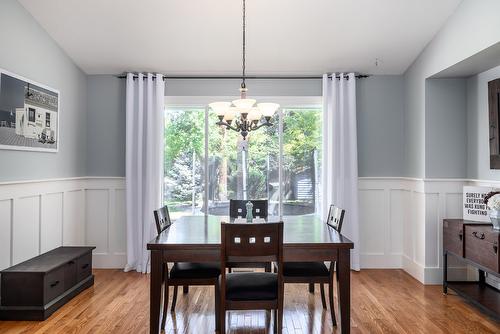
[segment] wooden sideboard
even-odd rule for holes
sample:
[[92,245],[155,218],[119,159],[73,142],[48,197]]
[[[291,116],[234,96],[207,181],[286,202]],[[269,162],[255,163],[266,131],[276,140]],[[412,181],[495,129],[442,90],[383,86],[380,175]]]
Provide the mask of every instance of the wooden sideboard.
[[[496,277],[500,277],[500,258],[499,253],[500,231],[492,229],[492,224],[470,221],[459,219],[444,219],[443,224],[443,291],[446,295],[448,287],[453,290],[465,299],[479,307],[485,312],[494,317],[500,320],[500,291],[486,282],[486,276],[491,275]],[[454,281],[448,280],[448,258],[449,254],[460,259],[465,263],[478,269],[478,281]]]
[[4,270],[0,272],[1,282],[0,320],[44,320],[78,293],[93,285],[94,279],[92,272],[92,251],[96,247],[60,247]]

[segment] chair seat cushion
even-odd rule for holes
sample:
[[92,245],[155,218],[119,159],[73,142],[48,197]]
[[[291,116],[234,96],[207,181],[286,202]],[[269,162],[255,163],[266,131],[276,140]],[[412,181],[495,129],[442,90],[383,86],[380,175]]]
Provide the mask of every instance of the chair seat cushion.
[[230,273],[226,275],[226,300],[239,301],[266,300],[275,300],[278,296],[278,283],[277,274],[264,272],[252,272],[248,273]]
[[329,270],[324,262],[285,262],[283,265],[283,276],[296,277],[301,277],[322,276],[329,276]]
[[170,278],[185,278],[189,279],[198,278],[214,278],[220,276],[220,267],[219,263],[203,263],[182,262],[175,263],[170,271]]

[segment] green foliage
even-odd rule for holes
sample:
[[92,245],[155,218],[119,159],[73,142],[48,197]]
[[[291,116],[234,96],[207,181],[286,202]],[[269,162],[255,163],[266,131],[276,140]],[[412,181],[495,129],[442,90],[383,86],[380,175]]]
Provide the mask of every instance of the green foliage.
[[[165,171],[167,177],[165,186],[169,199],[177,201],[192,201],[193,179],[193,155],[188,152],[182,152],[173,162],[171,168]],[[195,156],[194,186],[195,190],[196,200],[201,197],[202,183],[202,170],[200,160],[199,158]]]
[[286,157],[286,164],[289,170],[297,172],[306,167],[310,166],[311,160],[313,156],[313,152],[321,149],[321,113],[316,110],[288,110],[284,122],[284,141],[283,150]]
[[204,149],[204,110],[169,110],[165,119],[165,144],[165,170],[167,171],[172,167],[172,163],[182,154],[194,151],[198,156],[202,156]]
[[[191,200],[192,192],[192,156],[193,150],[198,158],[198,165],[196,171],[196,191],[199,195],[203,190],[203,171],[201,167],[205,141],[204,134],[205,111],[201,109],[186,109],[184,110],[168,110],[165,119],[165,162],[166,192],[168,200],[179,202]],[[284,111],[284,133],[283,137],[284,169],[291,173],[298,173],[311,168],[314,150],[319,152],[321,147],[321,111],[314,109],[290,109]],[[209,113],[208,136],[209,136],[208,147],[211,165],[209,178],[218,182],[210,182],[210,193],[213,199],[219,199],[218,195],[223,189],[220,181],[223,174],[223,170],[227,170],[227,198],[236,198],[237,189],[242,186],[238,171],[242,170],[242,157],[237,145],[242,136],[238,133],[215,126],[217,119],[216,115]],[[273,120],[274,125],[270,127],[264,127],[248,135],[247,178],[247,189],[249,198],[267,198],[266,190],[268,179],[267,162],[268,156],[271,161],[271,178],[277,179],[277,164],[279,153],[278,120],[276,116]]]

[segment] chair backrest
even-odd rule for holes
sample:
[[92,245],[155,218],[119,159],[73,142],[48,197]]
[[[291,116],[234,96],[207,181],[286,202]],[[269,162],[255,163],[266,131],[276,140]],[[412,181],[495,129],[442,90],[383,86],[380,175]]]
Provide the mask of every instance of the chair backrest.
[[169,207],[165,206],[159,209],[155,210],[154,211],[154,215],[156,224],[157,232],[158,235],[166,229],[171,225],[171,220],[169,214],[168,208]]
[[342,226],[345,213],[345,210],[338,207],[334,205],[330,205],[330,206],[327,219],[327,224],[331,226],[340,233],[341,233]]
[[246,204],[250,201],[253,205],[252,213],[253,217],[268,218],[268,200],[234,200],[230,199],[230,205],[229,214],[231,218],[236,218],[239,216],[246,217],[247,212],[246,208]]
[[243,263],[254,262],[269,262],[273,261],[278,263],[279,268],[281,268],[283,245],[283,222],[277,222],[273,223],[244,223],[240,224],[234,223],[221,223],[221,262],[224,269],[226,262],[239,262]]

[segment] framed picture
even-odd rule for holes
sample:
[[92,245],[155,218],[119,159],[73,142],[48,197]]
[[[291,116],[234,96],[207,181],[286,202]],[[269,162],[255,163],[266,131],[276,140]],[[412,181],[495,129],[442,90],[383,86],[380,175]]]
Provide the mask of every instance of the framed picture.
[[58,90],[49,87],[14,74],[0,68],[0,149],[54,152],[58,152],[59,144],[59,128],[60,94]]
[[463,186],[463,219],[467,220],[483,222],[491,222],[489,216],[489,212],[488,208],[484,202],[484,198],[493,189],[489,187],[467,186]]

